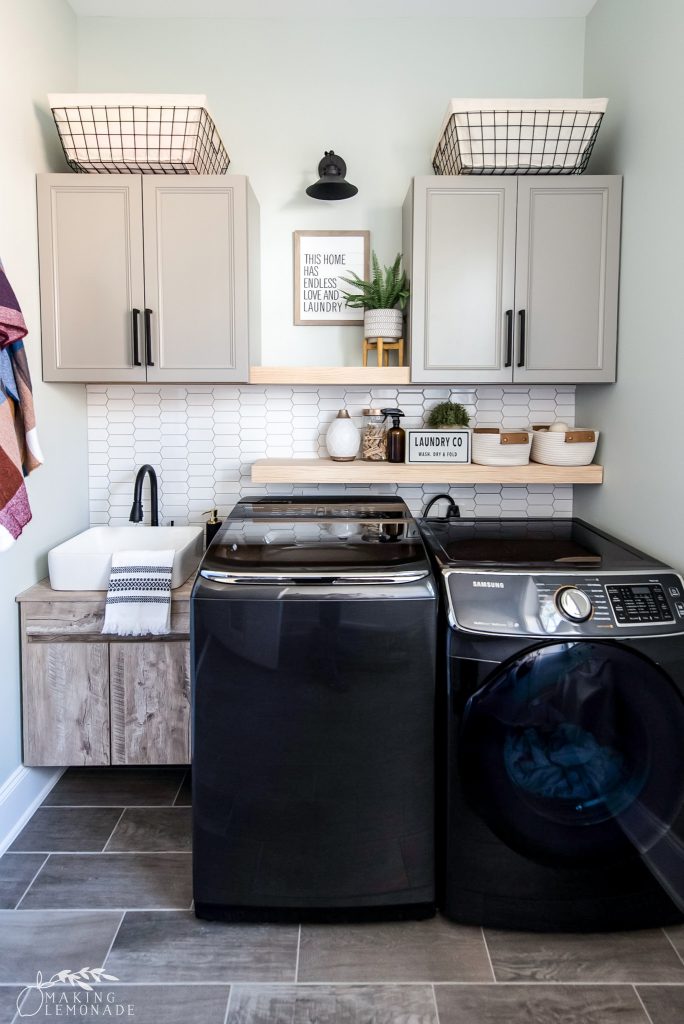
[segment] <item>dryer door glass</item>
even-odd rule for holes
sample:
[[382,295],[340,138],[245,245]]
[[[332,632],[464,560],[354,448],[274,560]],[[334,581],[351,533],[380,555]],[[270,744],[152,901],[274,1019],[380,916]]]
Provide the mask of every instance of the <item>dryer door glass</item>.
[[500,839],[528,857],[555,866],[614,860],[635,847],[657,875],[673,873],[673,880],[661,879],[684,899],[684,842],[680,831],[684,801],[684,700],[670,678],[650,660],[620,645],[604,642],[567,642],[536,647],[502,665],[470,699],[464,713],[459,741],[459,773],[466,798]]

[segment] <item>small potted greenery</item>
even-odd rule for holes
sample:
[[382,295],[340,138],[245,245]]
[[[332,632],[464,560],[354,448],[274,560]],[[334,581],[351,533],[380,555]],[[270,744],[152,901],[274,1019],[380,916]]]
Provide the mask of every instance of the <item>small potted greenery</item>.
[[352,277],[342,277],[343,281],[358,290],[351,292],[342,292],[348,307],[364,310],[364,337],[369,338],[403,338],[403,315],[409,296],[409,287],[405,271],[401,269],[402,255],[398,254],[391,267],[381,268],[377,255],[373,250],[372,257],[372,275],[370,281],[366,281],[354,273]]
[[436,405],[431,409],[427,419],[427,425],[434,429],[450,429],[467,428],[471,418],[463,405],[449,401],[444,401]]

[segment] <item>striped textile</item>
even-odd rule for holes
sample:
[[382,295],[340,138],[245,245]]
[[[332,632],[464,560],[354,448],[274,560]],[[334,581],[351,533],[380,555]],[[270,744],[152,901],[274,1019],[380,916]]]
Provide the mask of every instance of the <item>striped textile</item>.
[[159,635],[168,633],[170,629],[171,584],[174,556],[174,550],[136,551],[116,552],[112,557],[112,564],[102,632],[124,636]]
[[23,340],[27,333],[27,328],[16,297],[0,261],[0,551],[7,550],[32,518],[24,478],[44,461],[37,436],[31,381]]

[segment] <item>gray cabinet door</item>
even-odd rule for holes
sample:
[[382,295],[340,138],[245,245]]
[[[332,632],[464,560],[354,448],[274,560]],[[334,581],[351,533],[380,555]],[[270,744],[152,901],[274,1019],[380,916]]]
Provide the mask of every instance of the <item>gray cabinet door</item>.
[[[141,177],[136,175],[98,175],[44,174],[37,178],[43,356],[43,378],[48,381],[145,381],[145,368],[141,357],[139,366],[135,366],[133,338],[133,311],[144,307]],[[142,341],[142,321],[138,321]]]
[[516,199],[516,179],[454,176],[414,178],[413,192],[406,201],[413,206],[411,217],[405,210],[404,225],[412,223],[412,238],[404,238],[404,251],[411,250],[409,260],[412,291],[410,315],[411,376],[413,381],[511,382],[512,372],[508,340],[514,302]]
[[24,647],[22,687],[24,763],[30,766],[79,766],[108,765],[110,760],[108,644],[104,643],[56,642],[25,641]]
[[255,232],[255,207],[248,204],[249,182],[242,176],[163,177],[149,176],[143,177],[143,207],[145,250],[145,290],[147,318],[150,329],[147,381],[209,382],[249,380],[249,340],[255,329],[250,299],[249,243]]
[[110,644],[110,683],[112,764],[119,765],[185,764],[190,762],[190,678],[189,645],[185,642],[119,642]]
[[[621,199],[622,179],[618,176],[570,176],[565,178],[519,177],[518,182],[518,207],[516,277],[516,352],[513,380],[522,383],[610,382],[616,380],[616,353]],[[524,313],[524,340],[521,317]]]

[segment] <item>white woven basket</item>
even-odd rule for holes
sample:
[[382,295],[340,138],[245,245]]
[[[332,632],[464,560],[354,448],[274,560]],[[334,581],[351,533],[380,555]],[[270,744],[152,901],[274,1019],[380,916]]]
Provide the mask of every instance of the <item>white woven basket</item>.
[[497,428],[475,428],[472,435],[472,462],[480,465],[497,466],[518,466],[528,464],[532,440],[530,432],[518,430],[508,431]]
[[531,456],[532,461],[543,464],[558,466],[578,466],[589,465],[594,459],[599,438],[599,430],[575,428],[565,431],[551,431],[546,427],[534,427],[533,434]]

